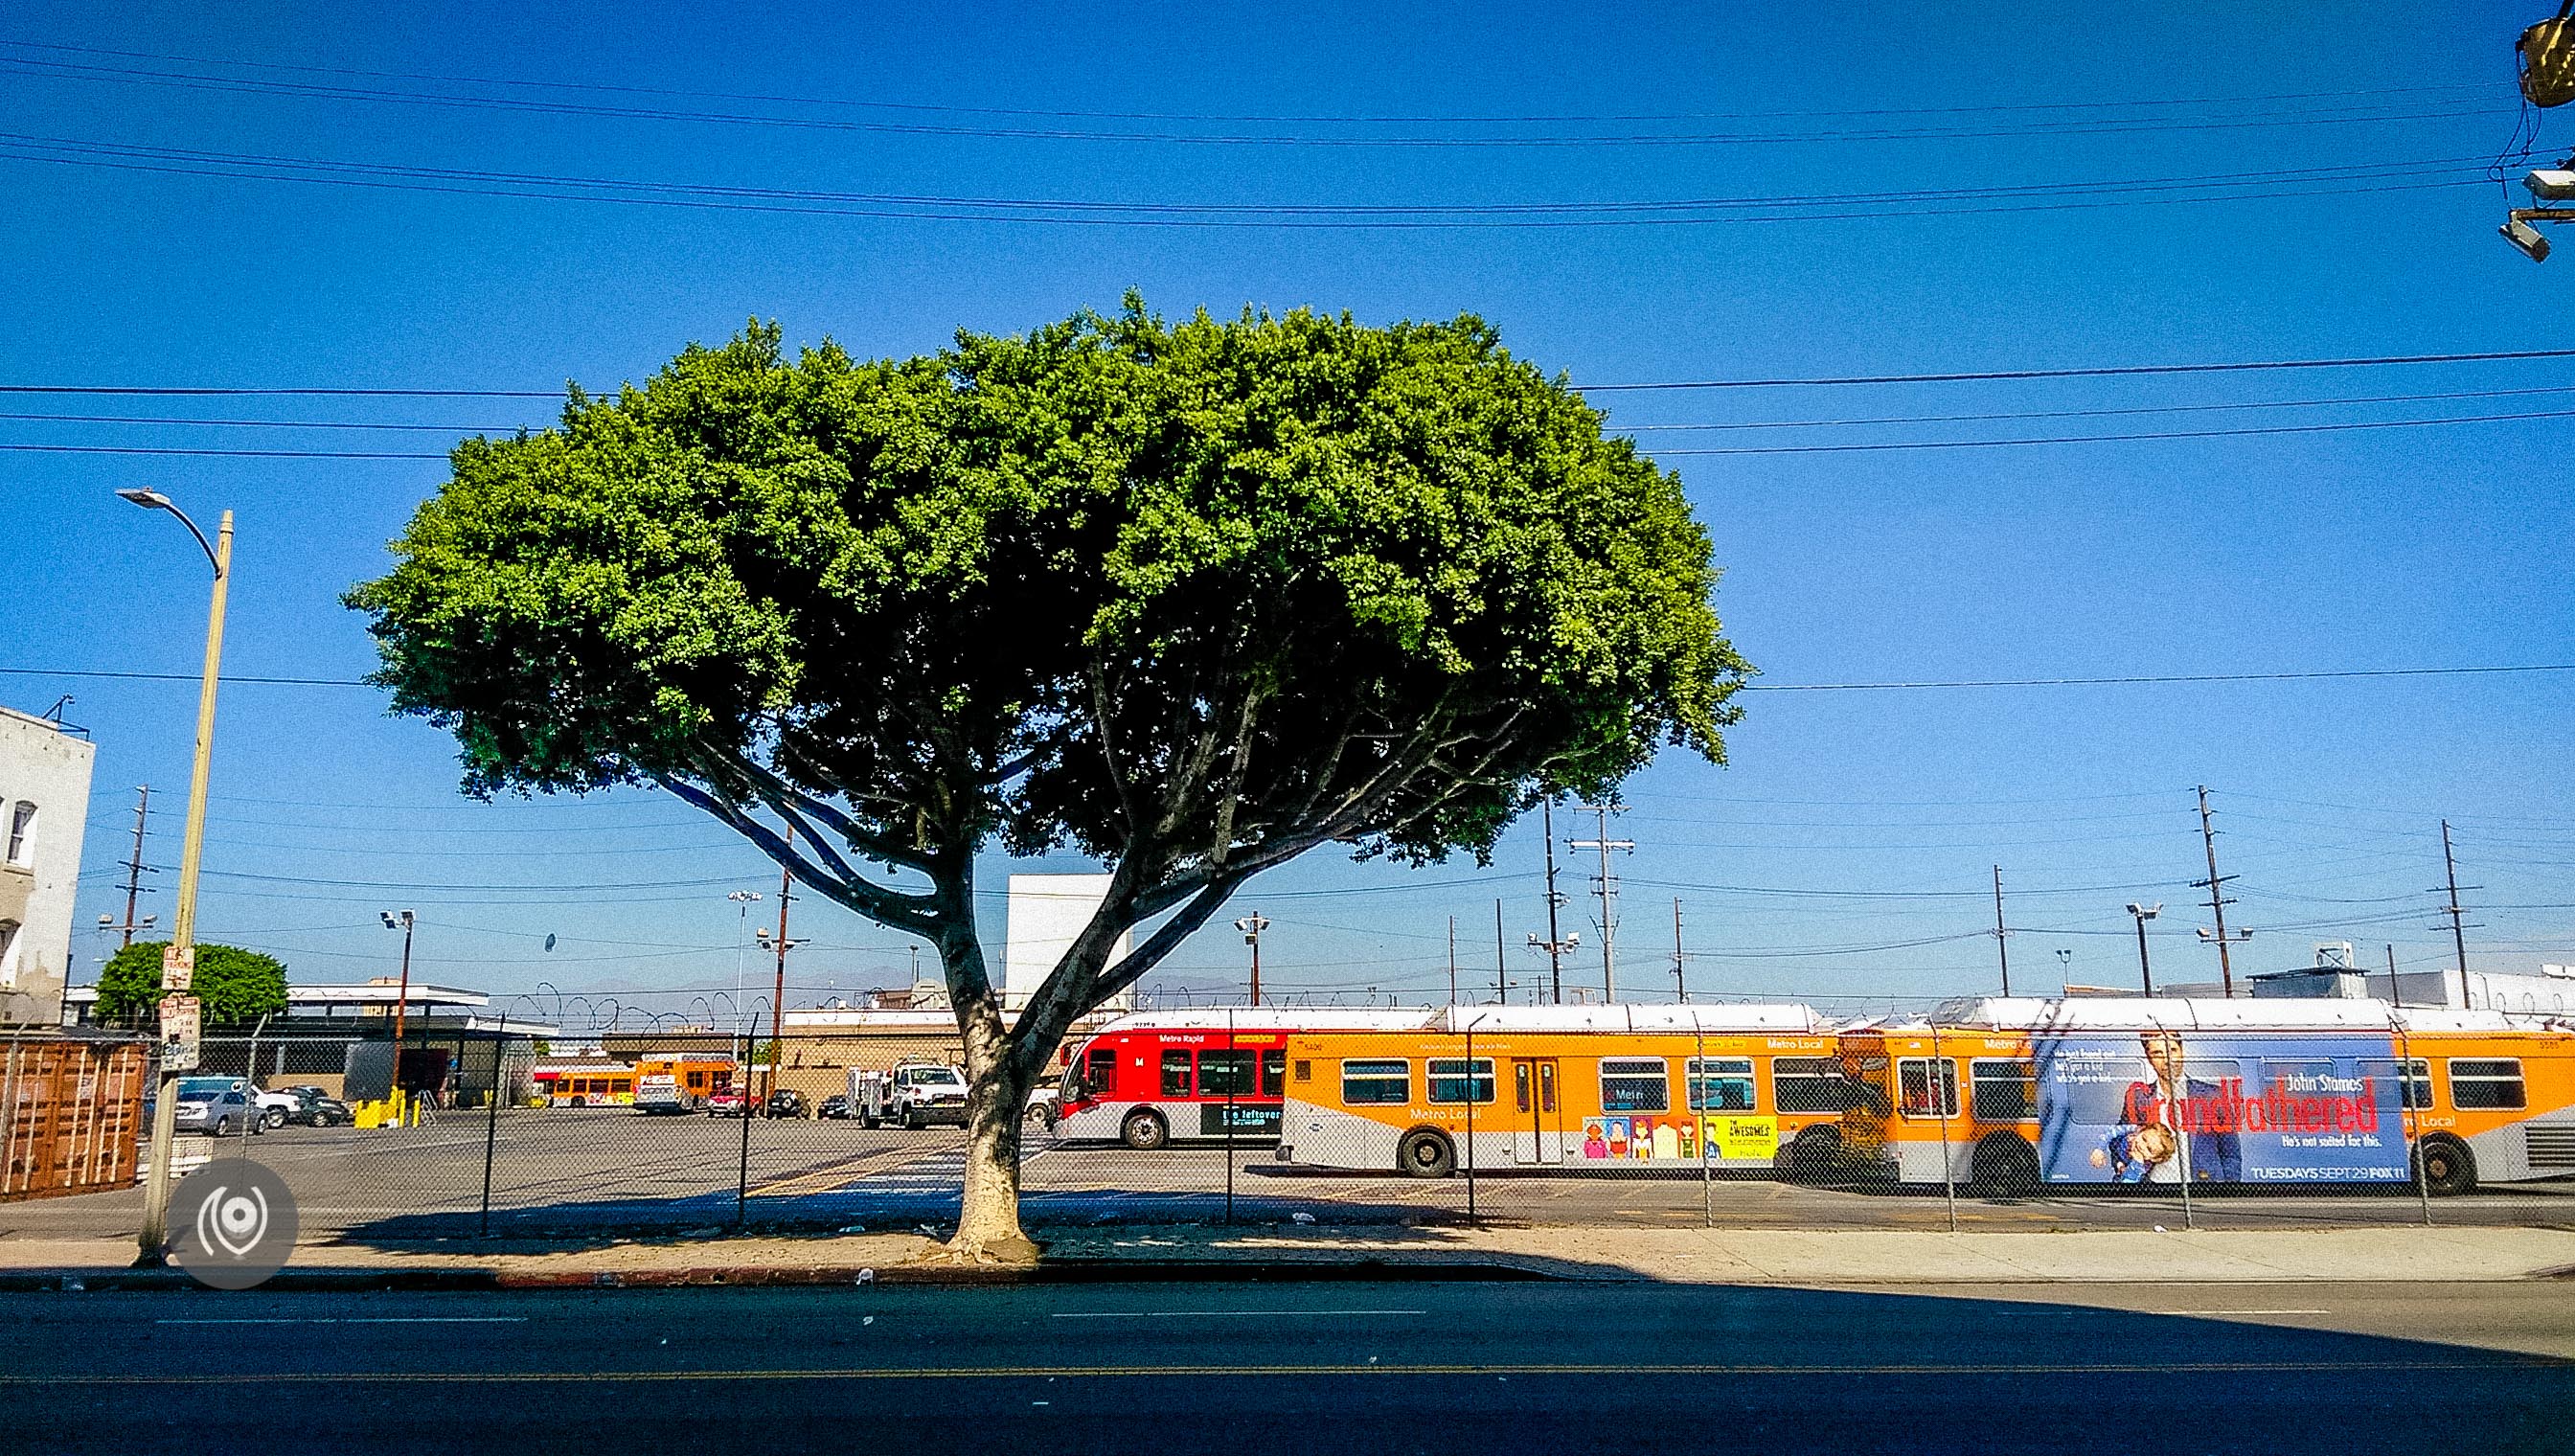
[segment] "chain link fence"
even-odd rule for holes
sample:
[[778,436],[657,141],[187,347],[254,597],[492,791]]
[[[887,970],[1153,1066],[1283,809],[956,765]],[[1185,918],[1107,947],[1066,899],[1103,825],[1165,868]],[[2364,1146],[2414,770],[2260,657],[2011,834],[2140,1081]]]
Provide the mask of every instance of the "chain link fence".
[[[1606,1033],[1531,1029],[1463,1007],[1438,1028],[1292,1027],[1254,1010],[1216,1011],[1068,1048],[1067,1076],[1038,1090],[1023,1117],[1023,1212],[1033,1230],[1161,1224],[1526,1224],[1823,1229],[2297,1228],[2364,1225],[2575,1225],[2575,1056],[2562,1033],[2488,1042],[2398,1033],[2385,1053],[2296,1041],[2193,1037],[2180,1048],[2132,1032],[2035,1044],[2026,1036],[1924,1024],[1868,1028],[1727,1026]],[[751,1230],[946,1230],[956,1217],[966,1160],[961,1091],[940,1056],[891,1054],[830,1034],[751,1044],[725,1037],[634,1038],[615,1056],[561,1057],[524,1035],[473,1031],[389,1041],[211,1038],[186,1090],[235,1083],[257,1115],[181,1133],[181,1162],[247,1154],[275,1169],[296,1193],[306,1238],[577,1240]],[[130,1232],[142,1201],[131,1187],[24,1204],[20,1226],[92,1234]]]

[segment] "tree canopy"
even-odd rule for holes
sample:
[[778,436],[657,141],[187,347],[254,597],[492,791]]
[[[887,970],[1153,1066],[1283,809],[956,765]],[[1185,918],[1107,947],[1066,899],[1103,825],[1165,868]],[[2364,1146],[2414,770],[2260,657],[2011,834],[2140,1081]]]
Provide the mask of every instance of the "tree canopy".
[[[198,942],[191,992],[201,1000],[203,1020],[210,1025],[246,1022],[287,1008],[286,967],[278,958],[260,952],[218,943]],[[101,1022],[122,1023],[154,1015],[161,995],[162,960],[168,941],[138,941],[120,948],[102,968],[95,1014]]]
[[[691,347],[647,383],[601,398],[574,391],[556,429],[459,445],[450,481],[394,545],[395,567],[347,599],[371,618],[394,708],[454,731],[469,792],[554,791],[654,782],[730,824],[825,895],[938,944],[972,1065],[1024,1086],[1072,1018],[1136,980],[1255,873],[1327,841],[1415,863],[1484,852],[1543,793],[1603,793],[1669,742],[1717,761],[1745,667],[1718,633],[1710,545],[1679,489],[1567,386],[1512,358],[1478,319],[1374,328],[1305,312],[1165,324],[1132,298],[1119,316],[1082,315],[1014,337],[966,334],[937,355],[863,363],[829,342],[786,358],[779,329],[755,323],[723,348]],[[1110,867],[1110,893],[1013,1032],[1005,1036],[974,922],[974,856],[992,846],[1023,854],[1070,848]],[[1119,933],[1160,920],[1122,960],[1108,959]]]

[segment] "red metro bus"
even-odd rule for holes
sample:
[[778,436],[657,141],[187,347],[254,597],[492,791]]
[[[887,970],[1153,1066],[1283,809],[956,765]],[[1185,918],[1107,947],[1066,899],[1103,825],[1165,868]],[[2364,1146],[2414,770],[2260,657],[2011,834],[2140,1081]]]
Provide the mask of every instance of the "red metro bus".
[[1082,1043],[1065,1071],[1057,1133],[1066,1140],[1116,1140],[1140,1151],[1161,1148],[1176,1140],[1277,1139],[1285,1093],[1287,1044],[1290,1032],[1419,1029],[1441,1014],[1432,1008],[1394,1009],[1244,1007],[1145,1012],[1120,1017]]

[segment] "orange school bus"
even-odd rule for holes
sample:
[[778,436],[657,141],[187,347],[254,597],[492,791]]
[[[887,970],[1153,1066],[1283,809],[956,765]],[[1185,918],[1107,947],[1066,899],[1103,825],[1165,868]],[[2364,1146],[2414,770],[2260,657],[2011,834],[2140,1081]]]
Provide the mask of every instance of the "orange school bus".
[[1840,1044],[1853,1096],[1840,1126],[1846,1159],[1904,1183],[1960,1182],[1995,1192],[2110,1185],[2405,1184],[2418,1178],[2429,1193],[2460,1194],[2481,1184],[2575,1176],[2575,1028],[2491,1011],[2404,1009],[2369,1000],[2124,998],[1986,999],[1948,1003],[1922,1023],[1845,1029]]
[[1291,1031],[1280,1161],[1304,1165],[1439,1178],[1462,1167],[1607,1171],[1686,1165],[1748,1170],[1801,1165],[1814,1153],[1817,1133],[1836,1138],[1846,1092],[1836,1042],[1825,1020],[1802,1004],[1654,1005],[1586,1007],[1454,1007],[1420,1030]]

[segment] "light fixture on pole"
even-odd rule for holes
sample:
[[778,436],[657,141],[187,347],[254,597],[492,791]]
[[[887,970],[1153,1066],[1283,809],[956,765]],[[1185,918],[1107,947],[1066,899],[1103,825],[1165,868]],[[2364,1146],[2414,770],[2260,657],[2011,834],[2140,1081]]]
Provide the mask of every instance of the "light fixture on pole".
[[1260,936],[1272,923],[1256,911],[1234,921],[1234,925],[1244,936],[1251,949],[1251,975],[1250,994],[1251,1004],[1257,1008],[1261,1003],[1260,951]]
[[158,1267],[167,1262],[167,1228],[178,1077],[196,1066],[199,1053],[200,1003],[192,993],[197,882],[200,868],[233,532],[233,514],[224,511],[213,543],[168,497],[146,488],[117,490],[118,497],[145,509],[165,511],[178,519],[205,552],[213,572],[188,802],[170,945],[164,950],[157,1087],[137,1266]]
[[398,1116],[405,1106],[401,1077],[402,1052],[405,1038],[409,972],[413,940],[414,914],[410,909],[381,911],[380,916],[385,928],[402,930],[404,938],[394,1015],[392,1089]]
[[2160,901],[2149,907],[2136,902],[2130,902],[2124,908],[2134,917],[2140,966],[2142,993],[2148,996],[2153,995],[2145,925],[2146,921],[2157,917],[2163,907]]

